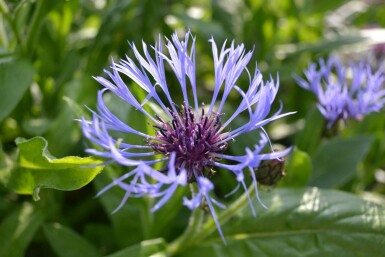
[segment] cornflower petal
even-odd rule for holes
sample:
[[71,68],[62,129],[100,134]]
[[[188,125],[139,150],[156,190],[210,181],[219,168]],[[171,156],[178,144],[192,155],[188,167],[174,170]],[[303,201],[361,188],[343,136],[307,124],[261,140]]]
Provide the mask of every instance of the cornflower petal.
[[[229,47],[224,43],[219,51],[213,37],[209,40],[211,44],[214,64],[214,88],[207,114],[204,107],[199,106],[196,81],[196,57],[195,38],[189,30],[181,41],[175,32],[170,39],[165,38],[165,47],[167,53],[163,52],[161,36],[155,46],[148,47],[143,41],[141,52],[133,43],[129,43],[134,59],[128,56],[116,63],[112,60],[111,71],[106,71],[107,78],[99,77],[94,78],[104,87],[97,94],[97,110],[92,112],[92,120],[80,119],[84,136],[93,143],[94,148],[90,147],[86,151],[91,154],[105,158],[107,163],[114,162],[126,167],[131,167],[131,171],[114,180],[97,194],[98,197],[116,185],[126,192],[115,211],[121,209],[129,198],[138,198],[146,196],[157,199],[151,211],[155,212],[168,202],[178,188],[193,183],[197,184],[198,192],[190,199],[184,196],[182,204],[191,210],[203,205],[209,208],[221,238],[225,241],[214,207],[226,208],[211,195],[216,185],[208,178],[215,173],[211,169],[223,169],[231,172],[239,185],[227,195],[232,194],[242,187],[246,193],[253,215],[257,215],[247,188],[244,172],[250,172],[256,189],[258,182],[254,173],[262,160],[278,159],[288,154],[290,148],[282,152],[262,153],[265,147],[270,141],[263,126],[274,120],[284,117],[293,113],[281,113],[282,107],[270,116],[271,106],[277,94],[279,84],[278,75],[275,80],[271,77],[266,82],[258,68],[252,73],[246,68],[252,57],[253,51],[246,51],[243,44],[237,45],[232,41]],[[109,109],[103,97],[107,93],[114,94],[127,103],[127,105],[141,113],[153,126],[155,133],[137,130],[134,121],[124,122]],[[227,146],[237,137],[260,129],[260,142],[245,148],[245,154],[237,156],[226,154]],[[178,81],[183,101],[179,106],[173,100],[166,79],[165,65],[168,65]],[[240,98],[239,104],[222,124],[222,112],[231,92],[236,92]],[[247,122],[231,131],[227,129],[237,117],[244,114],[249,116]],[[244,72],[249,76],[249,84],[245,89],[235,83]],[[144,139],[143,145],[125,140],[134,136]],[[301,79],[302,86],[310,89],[313,85]],[[135,93],[138,88],[146,95],[139,99]],[[154,115],[147,107],[157,106],[152,110],[161,110]],[[362,98],[374,99],[374,95],[362,94]],[[116,133],[131,136],[117,139]],[[317,75],[314,67],[307,76]],[[124,84],[127,78],[133,82],[130,86]],[[256,190],[256,198],[263,204]],[[161,166],[160,170],[154,168],[155,164]],[[373,89],[379,85],[373,84]]]

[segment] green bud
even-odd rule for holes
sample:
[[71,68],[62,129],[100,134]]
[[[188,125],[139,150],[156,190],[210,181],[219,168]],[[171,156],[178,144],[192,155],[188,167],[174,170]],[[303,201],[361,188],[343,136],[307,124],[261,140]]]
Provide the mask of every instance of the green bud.
[[284,168],[285,164],[285,160],[274,159],[272,160],[264,160],[262,161],[257,169],[255,169],[256,177],[257,181],[262,184],[265,185],[272,186],[278,183],[278,182],[285,174]]

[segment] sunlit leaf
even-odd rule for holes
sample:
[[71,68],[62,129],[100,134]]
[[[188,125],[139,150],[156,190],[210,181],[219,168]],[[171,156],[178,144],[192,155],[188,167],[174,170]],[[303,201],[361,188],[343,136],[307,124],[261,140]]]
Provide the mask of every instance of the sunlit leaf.
[[226,246],[215,232],[212,237],[203,239],[177,256],[191,257],[195,256],[204,257],[219,256],[223,257],[250,256],[283,256],[287,257],[308,256],[354,256],[358,257],[375,256],[383,252],[385,245],[385,207],[363,200],[356,196],[338,191],[311,188],[307,189],[281,189],[260,196],[269,207],[267,210],[260,208],[256,219],[252,216],[247,208],[234,216],[223,228],[227,244]]
[[17,138],[16,143],[19,149],[18,163],[12,172],[8,186],[20,194],[32,194],[35,200],[39,199],[38,193],[41,188],[49,188],[61,190],[73,190],[81,188],[90,182],[103,168],[103,166],[97,166],[102,162],[92,157],[79,158],[81,157],[70,156],[58,159],[52,156],[47,149],[48,145],[47,141],[41,137],[36,137],[28,140],[21,138]]

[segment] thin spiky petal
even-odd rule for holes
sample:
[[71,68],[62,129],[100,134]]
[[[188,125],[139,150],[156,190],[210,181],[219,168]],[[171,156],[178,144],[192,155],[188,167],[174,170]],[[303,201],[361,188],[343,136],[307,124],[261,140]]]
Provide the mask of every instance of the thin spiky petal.
[[[196,80],[196,57],[195,38],[189,30],[181,41],[175,32],[170,39],[165,38],[164,53],[160,36],[155,46],[148,47],[146,43],[142,41],[142,50],[138,49],[133,43],[129,43],[134,55],[118,62],[112,62],[111,71],[105,71],[108,78],[100,77],[95,78],[103,87],[98,94],[97,111],[92,111],[92,120],[81,119],[83,134],[96,146],[88,148],[86,152],[106,159],[106,163],[114,162],[132,169],[102,189],[97,196],[116,186],[125,191],[125,195],[115,211],[119,210],[129,198],[148,196],[157,199],[151,211],[156,211],[169,201],[178,187],[184,187],[190,183],[197,183],[198,192],[190,200],[187,196],[183,200],[183,204],[190,209],[195,209],[204,204],[210,210],[221,238],[225,241],[214,207],[225,208],[212,194],[215,186],[210,179],[216,169],[222,169],[233,173],[238,185],[230,194],[241,188],[246,191],[253,215],[257,214],[247,191],[244,172],[252,173],[254,187],[257,189],[257,180],[253,172],[259,165],[262,160],[280,158],[287,154],[290,150],[265,154],[262,148],[271,143],[263,126],[274,120],[281,118],[292,113],[281,113],[282,107],[270,115],[272,105],[279,87],[278,75],[276,81],[271,77],[265,82],[261,73],[257,68],[253,74],[246,69],[254,51],[246,51],[243,44],[237,45],[232,41],[229,47],[225,42],[219,52],[213,37],[209,40],[212,48],[215,76],[213,94],[208,108],[199,105]],[[107,94],[114,94],[123,100],[131,110],[140,112],[153,128],[154,133],[138,130],[134,120],[129,120],[128,125],[110,110],[105,100]],[[237,137],[250,132],[251,138],[261,138],[244,149],[246,154],[238,156],[227,153],[227,148]],[[179,84],[176,92],[181,94],[183,103],[174,103],[166,77],[165,70],[166,64],[174,74]],[[226,115],[227,119],[223,120],[225,116],[222,112],[232,91],[238,94],[241,100],[233,112]],[[243,72],[249,76],[249,85],[245,87],[235,84]],[[234,122],[242,114],[249,118],[242,125],[234,128]],[[139,99],[135,93],[138,89],[145,93],[144,99]],[[134,137],[143,139],[143,145],[131,141]],[[156,114],[150,113],[146,107],[156,110]],[[311,86],[302,79],[303,86]],[[134,82],[129,87],[125,81]],[[257,199],[264,205],[256,192]],[[154,169],[155,164],[162,169]]]

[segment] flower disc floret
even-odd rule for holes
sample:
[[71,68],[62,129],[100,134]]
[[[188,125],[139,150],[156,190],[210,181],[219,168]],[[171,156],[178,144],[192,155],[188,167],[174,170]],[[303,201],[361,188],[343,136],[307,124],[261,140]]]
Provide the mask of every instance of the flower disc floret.
[[217,112],[210,115],[205,115],[203,107],[198,121],[195,117],[193,109],[187,106],[182,106],[180,113],[172,112],[172,122],[165,122],[160,117],[156,117],[159,121],[160,125],[153,126],[156,130],[156,139],[150,140],[148,144],[153,148],[155,152],[165,155],[175,152],[176,156],[175,166],[179,170],[183,168],[187,170],[188,178],[188,182],[195,181],[195,172],[200,176],[206,176],[210,173],[211,169],[214,165],[215,160],[217,159],[216,154],[223,153],[226,149],[229,143],[222,141],[226,137],[225,133],[219,133],[221,126],[220,116]]

